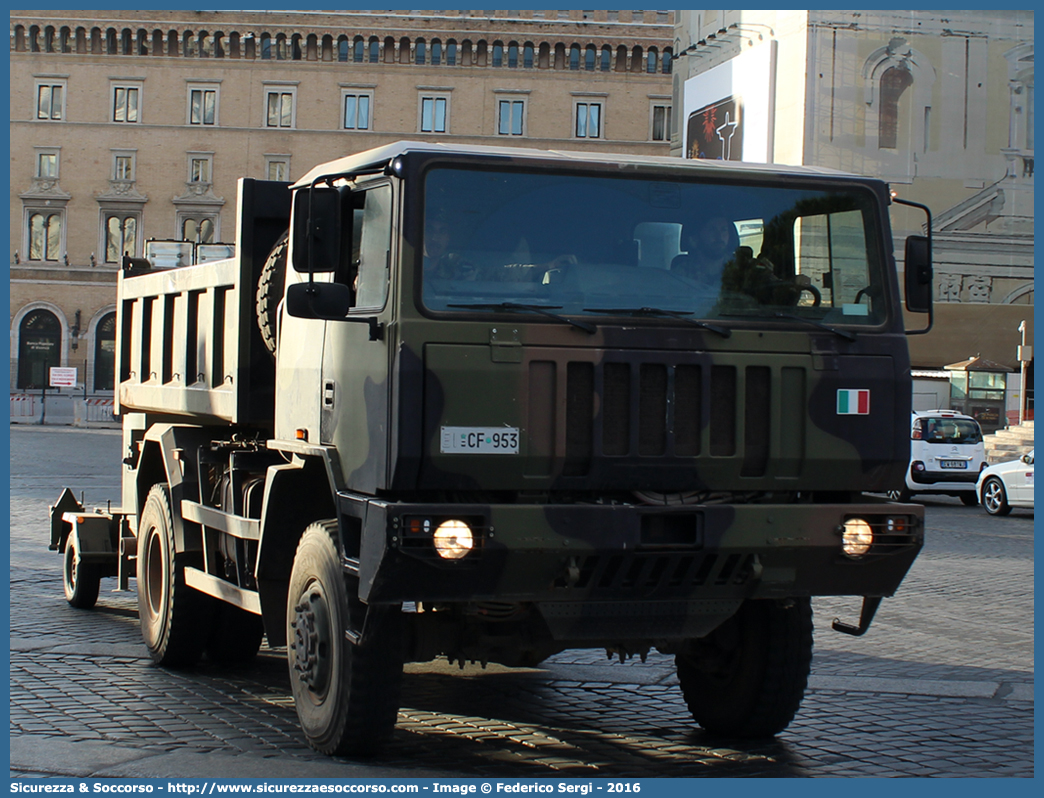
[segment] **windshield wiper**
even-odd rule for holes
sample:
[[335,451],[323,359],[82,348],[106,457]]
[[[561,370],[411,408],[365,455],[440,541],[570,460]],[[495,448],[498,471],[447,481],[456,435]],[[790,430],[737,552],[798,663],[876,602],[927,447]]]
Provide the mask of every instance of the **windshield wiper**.
[[550,312],[553,309],[561,309],[561,306],[549,306],[503,302],[498,303],[450,304],[446,307],[455,308],[500,310],[507,311],[529,311],[541,314],[561,322],[566,323],[592,334],[597,333],[597,328],[593,325]]
[[584,308],[585,312],[603,313],[609,315],[616,315],[655,316],[673,318],[713,332],[725,338],[731,337],[731,330],[717,325],[695,319],[687,318],[694,313],[683,311],[674,311],[649,307],[639,308]]
[[757,318],[777,318],[800,322],[818,328],[836,335],[850,341],[858,340],[856,334],[848,331],[839,329],[823,323],[816,320],[792,314],[777,311],[772,313],[766,312],[723,313],[722,315]]
[[791,314],[781,312],[777,312],[773,315],[778,318],[797,321],[805,323],[834,334],[851,341],[855,341],[857,338],[856,334],[848,331],[839,329],[815,320]]

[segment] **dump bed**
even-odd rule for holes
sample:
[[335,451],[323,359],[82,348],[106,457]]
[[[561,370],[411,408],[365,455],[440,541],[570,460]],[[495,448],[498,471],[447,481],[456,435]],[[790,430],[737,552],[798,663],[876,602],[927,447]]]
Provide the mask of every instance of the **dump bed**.
[[255,322],[255,290],[268,253],[289,225],[290,193],[286,183],[243,179],[239,180],[236,222],[236,254],[235,258],[164,270],[124,271],[118,279],[117,376],[116,413],[139,412],[192,419],[196,422],[221,422],[270,425],[274,406],[274,365]]

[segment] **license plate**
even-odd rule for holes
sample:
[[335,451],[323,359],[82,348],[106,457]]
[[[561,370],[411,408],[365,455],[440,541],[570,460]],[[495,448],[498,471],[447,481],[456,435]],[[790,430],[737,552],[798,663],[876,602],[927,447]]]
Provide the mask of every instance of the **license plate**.
[[967,461],[947,460],[940,460],[940,467],[944,469],[967,469]]
[[519,454],[519,428],[457,427],[441,427],[441,452],[456,454]]

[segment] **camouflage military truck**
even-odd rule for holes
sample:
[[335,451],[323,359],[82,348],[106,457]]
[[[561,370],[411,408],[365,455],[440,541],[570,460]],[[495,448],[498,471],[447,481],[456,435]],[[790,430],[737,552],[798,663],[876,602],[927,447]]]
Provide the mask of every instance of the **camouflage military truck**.
[[[889,221],[890,191],[881,181],[812,169],[403,142],[319,165],[294,185],[240,180],[235,257],[176,268],[129,258],[119,281],[118,400],[125,449],[122,509],[88,513],[67,492],[52,511],[52,548],[64,552],[66,595],[75,606],[93,606],[101,577],[136,578],[142,634],[155,662],[170,667],[249,660],[262,643],[286,647],[296,711],[311,746],[330,755],[372,751],[392,734],[405,662],[447,657],[452,662],[533,666],[563,649],[591,647],[625,658],[655,649],[676,659],[682,694],[696,722],[714,734],[767,737],[787,727],[802,700],[812,653],[811,596],[862,596],[861,620],[834,628],[863,634],[880,600],[896,591],[923,543],[923,508],[863,495],[901,487],[909,457],[910,365]],[[906,309],[930,311],[930,241],[915,235],[906,243]]]

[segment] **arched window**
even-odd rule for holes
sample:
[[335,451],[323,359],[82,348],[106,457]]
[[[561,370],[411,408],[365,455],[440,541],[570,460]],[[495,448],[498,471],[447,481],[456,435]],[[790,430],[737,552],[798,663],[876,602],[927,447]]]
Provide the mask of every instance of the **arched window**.
[[263,33],[261,36],[261,60],[270,60],[272,57],[272,47],[271,36],[267,33]]
[[70,29],[67,27],[62,27],[59,36],[60,42],[59,44],[61,52],[65,54],[72,52],[72,35]]
[[19,328],[18,367],[17,388],[28,389],[46,387],[48,380],[48,367],[60,366],[61,325],[55,314],[43,308],[29,312],[23,319]]
[[627,72],[627,49],[625,45],[619,45],[617,49],[615,71],[620,72]]
[[635,46],[632,51],[631,60],[631,71],[638,73],[642,72],[643,56],[643,48],[640,46]]
[[53,26],[47,26],[44,31],[44,52],[51,53],[55,52],[55,30]]
[[672,74],[673,51],[669,48],[666,48],[663,55],[662,64],[662,70],[664,74]]
[[495,41],[492,48],[492,65],[495,69],[503,66],[503,60],[504,48],[502,42],[498,41]]
[[523,68],[528,69],[532,69],[534,66],[534,44],[528,41],[523,48]]
[[575,44],[570,47],[569,54],[569,70],[579,70],[580,66],[580,50],[579,45]]
[[600,71],[607,72],[611,70],[612,54],[612,48],[608,45],[604,45],[601,50],[600,67]]
[[177,56],[179,52],[179,39],[176,31],[169,31],[167,37],[167,56]]
[[646,71],[650,74],[655,74],[658,70],[658,51],[654,48],[650,48],[647,54],[647,64]]
[[337,60],[340,62],[347,62],[349,59],[350,44],[346,36],[343,35],[338,38],[337,45]]
[[457,66],[457,58],[458,46],[456,42],[452,39],[447,42],[446,53],[446,64],[449,66]]
[[508,67],[513,69],[518,67],[518,60],[519,50],[517,42],[510,42],[508,48],[508,56],[507,63]]
[[426,44],[424,38],[418,38],[415,43],[414,50],[415,65],[424,65],[426,62]]
[[185,31],[182,37],[182,56],[188,58],[197,56],[197,40],[191,31]]
[[114,213],[107,216],[105,221],[106,235],[106,242],[105,263],[120,264],[124,255],[136,256],[137,230],[138,224],[136,215]]
[[98,323],[95,330],[94,365],[94,391],[114,391],[115,383],[116,312],[105,315]]
[[105,49],[107,55],[113,55],[117,54],[117,35],[115,29],[110,28],[106,30]]
[[196,243],[212,243],[214,238],[215,224],[212,218],[206,217],[204,218],[186,218],[183,223],[182,228],[182,240],[189,241]]
[[594,71],[596,67],[597,57],[597,51],[594,45],[588,45],[585,49],[584,69],[588,71]]
[[36,261],[57,261],[59,258],[61,242],[61,214],[33,213],[29,218],[29,259]]
[[884,72],[881,78],[880,93],[879,127],[878,146],[882,149],[897,149],[897,142],[899,122],[899,102],[902,95],[913,82],[913,78],[908,70],[897,67],[891,67]]
[[353,52],[353,62],[358,63],[364,62],[365,44],[361,36],[354,39]]
[[379,63],[380,57],[380,42],[376,37],[372,37],[369,42],[369,57],[368,59],[369,63]]
[[276,60],[290,60],[290,54],[289,45],[285,34],[279,33],[276,37],[276,41],[275,54]]
[[442,42],[438,39],[433,39],[431,43],[431,65],[441,65],[442,59]]

